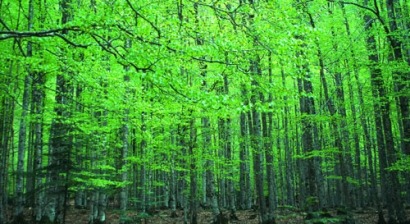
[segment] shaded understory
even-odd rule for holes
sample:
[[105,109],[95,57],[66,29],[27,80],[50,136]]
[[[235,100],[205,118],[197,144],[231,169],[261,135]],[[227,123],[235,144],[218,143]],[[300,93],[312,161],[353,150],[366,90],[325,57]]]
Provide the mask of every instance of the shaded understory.
[[[309,224],[314,223],[364,224],[379,223],[379,214],[376,209],[371,208],[356,210],[348,213],[340,212],[340,210],[332,210],[311,214],[292,208],[280,208],[276,210],[276,223],[282,224],[303,223]],[[183,210],[177,210],[176,217],[172,217],[172,211],[167,209],[161,210],[151,210],[148,214],[130,210],[127,213],[127,223],[132,224],[173,224],[184,223],[184,219]],[[259,222],[258,211],[252,210],[238,210],[236,213],[238,220],[231,220],[229,217],[229,211],[223,211],[224,218],[224,222],[219,224],[226,224],[230,223],[241,224],[258,224]],[[77,209],[70,207],[67,212],[66,220],[66,224],[88,224],[89,211],[85,209]],[[208,224],[212,223],[212,213],[208,210],[200,209],[198,216],[198,223]],[[118,224],[120,219],[120,211],[116,210],[108,210],[105,224]],[[27,208],[25,211],[25,223],[29,224],[34,223],[30,220],[33,212],[31,208]],[[406,210],[408,218],[410,215],[410,209]],[[23,222],[19,221],[18,224],[24,224]],[[384,214],[388,213],[384,210]],[[311,218],[314,220],[307,220]]]

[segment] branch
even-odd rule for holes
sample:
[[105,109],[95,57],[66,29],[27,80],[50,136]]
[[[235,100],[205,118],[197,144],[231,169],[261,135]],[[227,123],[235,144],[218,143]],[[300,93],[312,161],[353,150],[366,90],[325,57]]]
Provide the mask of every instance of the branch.
[[240,64],[230,63],[225,61],[213,60],[209,60],[204,58],[190,57],[194,60],[203,62],[212,63],[218,64],[229,65],[238,65]]
[[[361,5],[357,3],[352,2],[338,1],[340,4],[353,5],[366,10],[369,11],[375,15],[381,24],[385,33],[387,34],[387,38],[390,43],[392,43],[396,40],[390,35],[391,33],[389,29],[389,28],[383,19],[380,14],[380,11],[376,1],[374,1],[375,7],[375,9],[373,9],[369,7]],[[327,0],[330,2],[335,2],[337,1],[331,0]]]
[[[82,31],[77,27],[69,27],[67,28],[63,28],[47,30],[35,31],[16,31],[10,30],[4,31],[0,31],[0,41],[13,38],[20,38],[41,37],[58,37],[67,43],[75,47],[87,48],[89,46],[87,45],[77,44],[70,40],[65,36],[62,33],[66,31]],[[4,27],[3,21],[0,21],[3,25]]]
[[64,31],[79,31],[81,30],[77,27],[72,27],[68,28],[64,28],[47,30],[37,31],[14,31],[10,30],[6,31],[0,31],[0,40],[3,40],[13,38],[18,38],[37,37],[42,37],[57,36],[58,33],[60,33]]
[[157,60],[146,67],[139,67],[134,63],[129,61],[124,54],[121,54],[115,47],[111,45],[110,41],[109,41],[97,34],[91,34],[91,36],[102,49],[104,51],[112,55],[117,59],[117,63],[118,63],[123,66],[130,66],[134,68],[137,72],[144,72],[153,71],[152,67],[156,64]]
[[127,3],[131,9],[136,15],[136,17],[140,17],[148,23],[149,23],[152,28],[157,32],[158,38],[161,38],[161,32],[157,26],[156,26],[150,21],[137,11],[133,6],[129,0],[126,0]]
[[77,44],[71,41],[63,35],[58,33],[54,35],[60,38],[66,42],[67,43],[75,47],[86,48],[89,46],[90,46],[90,44],[86,45],[81,44]]
[[10,29],[7,25],[2,19],[1,17],[0,20],[0,24],[2,24],[7,30],[11,30]]
[[327,0],[330,2],[335,3],[337,2],[341,4],[349,5],[353,5],[366,10],[371,12],[379,18],[379,13],[375,10],[369,7],[361,5],[357,3],[353,2],[338,1],[332,0]]
[[141,42],[156,46],[163,47],[164,47],[170,51],[175,53],[177,50],[173,48],[163,44],[159,42],[155,42],[153,41],[147,40],[140,36],[137,36],[132,32],[128,30],[120,25],[117,25],[118,28],[123,31],[129,35],[133,38],[137,39],[138,40]]

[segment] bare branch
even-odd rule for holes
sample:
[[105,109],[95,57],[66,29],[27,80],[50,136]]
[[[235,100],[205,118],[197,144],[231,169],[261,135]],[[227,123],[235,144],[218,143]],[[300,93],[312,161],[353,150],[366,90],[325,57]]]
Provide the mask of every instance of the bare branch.
[[354,2],[338,1],[332,0],[328,0],[329,2],[338,3],[346,5],[353,5],[366,10],[369,11],[378,17],[379,17],[379,13],[375,10],[369,7],[362,5],[359,4]]
[[209,60],[204,58],[192,57],[190,57],[194,60],[204,62],[218,64],[228,65],[232,65],[236,66],[240,64],[230,63],[225,61],[215,60]]
[[136,10],[133,6],[129,0],[126,0],[127,3],[133,12],[135,13],[136,17],[140,17],[145,21],[150,24],[151,27],[157,32],[158,38],[161,38],[161,32],[159,28],[145,17]]
[[[66,28],[63,28],[46,30],[36,31],[16,31],[10,30],[4,31],[0,31],[0,41],[13,38],[16,39],[36,37],[58,37],[67,43],[75,47],[87,48],[89,46],[87,45],[77,44],[70,40],[65,36],[61,33],[63,33],[67,31],[77,31],[75,32],[81,31],[79,27],[70,27]],[[1,20],[0,22],[7,28],[3,23]]]
[[69,28],[52,29],[48,30],[34,31],[16,31],[10,30],[4,31],[0,31],[0,40],[3,40],[13,38],[19,38],[38,37],[44,37],[57,36],[57,34],[61,33],[64,31],[82,31],[77,27],[67,27]]

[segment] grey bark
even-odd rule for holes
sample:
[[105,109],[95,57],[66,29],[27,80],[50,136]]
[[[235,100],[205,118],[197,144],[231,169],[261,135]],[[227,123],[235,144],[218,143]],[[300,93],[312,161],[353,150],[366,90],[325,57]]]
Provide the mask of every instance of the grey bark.
[[[140,182],[140,189],[139,194],[140,202],[140,206],[139,206],[142,212],[145,213],[147,209],[147,201],[148,203],[147,196],[147,178],[146,161],[143,158],[143,163],[142,164],[140,168],[140,178],[139,176]],[[142,138],[140,144],[140,153],[141,157],[144,158],[147,145],[147,142],[144,136],[144,135],[146,131],[146,126],[145,122],[146,118],[145,119],[146,113],[142,111],[141,116],[141,132],[143,137]]]
[[[71,105],[73,94],[73,89],[68,77],[69,72],[67,67],[62,67],[56,78],[56,94],[55,98],[56,106],[55,108],[56,116],[52,121],[50,133],[49,158],[49,175],[47,184],[48,186],[48,204],[45,212],[46,216],[51,222],[60,223],[65,223],[66,205],[68,194],[68,179],[70,176],[70,169],[71,165],[70,156],[72,146],[71,125],[67,122],[71,116],[69,105]],[[60,8],[62,12],[61,21],[63,25],[69,22],[70,18],[70,0],[64,0],[60,2]],[[69,32],[65,30],[61,33],[66,36]]]
[[189,220],[191,224],[197,224],[198,222],[198,206],[197,193],[198,195],[197,188],[198,190],[197,183],[197,174],[196,161],[194,151],[196,147],[196,135],[195,119],[191,117],[190,124],[190,138],[188,148],[188,152],[190,156],[190,162],[189,160],[190,168],[190,184],[189,205],[189,210],[190,212],[189,217],[190,215]]
[[[250,176],[249,155],[248,134],[249,132],[247,128],[247,124],[246,113],[242,111],[240,115],[240,153],[239,151],[240,165],[239,169],[240,171],[240,178],[239,182],[240,188],[240,197],[239,201],[241,209],[250,209],[252,205],[252,198],[250,182]],[[242,87],[242,93],[245,97],[247,95],[246,92],[245,87]],[[244,106],[248,106],[248,99],[244,99]]]
[[[378,200],[376,196],[377,194],[377,188],[376,177],[373,164],[372,149],[372,141],[370,136],[368,124],[366,120],[365,113],[362,113],[359,117],[361,127],[362,127],[364,138],[364,151],[366,160],[365,164],[367,165],[368,172],[364,170],[365,174],[365,185],[368,192],[367,193],[368,197],[367,198],[368,204],[372,205],[376,205]],[[349,22],[347,18],[344,5],[340,4],[344,17],[344,21],[347,34],[349,38],[349,42],[353,43]],[[353,72],[354,76],[348,79],[359,83],[359,67],[356,62],[356,60],[353,60]],[[360,111],[364,111],[365,105],[364,101],[362,88],[359,86],[357,91]],[[350,52],[352,59],[356,58],[356,53],[351,48]],[[362,170],[359,161],[356,160],[358,170]],[[349,95],[353,96],[351,85],[349,85]],[[358,200],[361,201],[362,194],[360,190]],[[354,115],[355,111],[352,107],[352,117],[357,117]],[[355,140],[356,144],[360,141]],[[369,172],[370,177],[367,176]],[[358,180],[361,181],[362,177]],[[350,77],[350,72],[348,74]]]
[[26,148],[26,140],[27,122],[27,118],[29,106],[29,94],[31,86],[31,74],[27,74],[24,81],[23,99],[22,108],[22,112],[20,118],[19,132],[18,149],[17,173],[16,182],[16,203],[14,213],[14,218],[16,219],[23,217],[23,208],[25,199],[23,194],[24,188],[24,159]]
[[[404,63],[410,66],[410,49],[409,36],[405,34],[402,30],[408,30],[410,27],[410,22],[408,19],[408,12],[405,11],[408,6],[406,3],[401,3],[404,5],[400,5],[400,1],[386,0],[386,4],[389,26],[388,38],[392,51],[392,60]],[[398,94],[397,100],[400,122],[399,121],[401,140],[401,150],[405,155],[409,156],[410,154],[410,96],[406,92],[410,87],[409,80],[410,71],[394,71],[393,76],[397,96]],[[407,172],[405,180],[406,179],[407,202],[410,202],[410,179]],[[397,210],[403,210],[401,205],[397,203],[395,206]],[[395,190],[400,192],[400,189]]]
[[40,72],[35,74],[36,76],[33,88],[33,111],[35,115],[34,128],[34,139],[33,143],[34,149],[34,158],[33,156],[34,164],[33,170],[34,176],[34,190],[33,194],[34,201],[35,217],[36,221],[40,221],[42,217],[42,212],[44,204],[44,192],[42,189],[43,185],[43,181],[44,175],[42,170],[43,168],[42,164],[43,148],[43,111],[45,94],[43,88],[45,81],[45,74]]
[[[274,161],[273,148],[273,138],[272,134],[273,126],[273,116],[272,107],[270,106],[268,112],[262,112],[262,129],[263,145],[266,163],[266,172],[268,187],[268,220],[274,219],[273,215],[275,210],[277,206],[277,187],[275,174],[274,169],[275,171]],[[264,94],[260,92],[260,98],[262,103],[270,105],[272,104],[273,98],[271,93],[268,94],[268,98],[266,101]],[[269,66],[268,71],[269,75],[268,79],[270,84],[272,84],[272,72],[271,55],[269,55]],[[282,153],[278,152],[278,156]],[[281,146],[277,145],[278,149]]]
[[259,84],[256,80],[261,76],[260,61],[260,57],[255,57],[257,58],[251,60],[251,70],[254,77],[252,83],[253,90],[251,94],[251,100],[252,106],[251,110],[252,116],[252,125],[251,144],[253,151],[253,165],[255,182],[255,186],[258,204],[260,217],[260,221],[262,224],[274,222],[274,218],[267,210],[266,201],[264,195],[264,182],[263,161],[264,153],[262,141],[263,140],[261,121],[261,116],[258,110],[255,106],[259,100],[260,94],[258,88]]
[[[128,108],[124,110],[124,115],[122,129],[122,143],[121,164],[123,172],[121,175],[121,181],[125,184],[128,180],[128,171],[126,168],[129,149],[129,125],[128,127],[129,119],[129,110]],[[127,209],[128,199],[128,188],[127,186],[123,186],[120,191],[120,210],[122,211],[122,215],[124,215]],[[124,98],[125,104],[128,100],[128,97],[129,93],[128,84],[130,80],[130,78],[128,74],[129,68],[127,65],[124,69],[126,74],[124,76],[124,82],[125,82],[127,86],[125,91],[126,95]],[[126,41],[125,39],[125,47],[126,49],[131,48],[131,40],[127,39]],[[121,224],[125,223],[125,219],[121,219]]]
[[214,163],[210,156],[210,155],[214,155],[213,154],[211,146],[211,132],[210,134],[211,128],[210,123],[208,118],[204,117],[206,118],[202,118],[203,134],[204,150],[206,150],[208,155],[206,161],[205,165],[206,169],[206,192],[207,202],[209,206],[210,206],[212,210],[213,220],[214,222],[217,221],[220,211],[218,203],[218,201],[215,189],[215,182],[214,171],[213,166],[214,168]]
[[[339,163],[336,169],[336,174],[341,176],[341,180],[339,184],[341,191],[341,197],[340,205],[345,206],[352,207],[352,201],[348,183],[347,180],[348,176],[351,172],[348,160],[347,155],[350,155],[348,145],[345,141],[349,140],[348,132],[347,134],[344,128],[339,127],[347,127],[345,119],[346,112],[344,106],[344,97],[343,88],[341,80],[340,73],[335,74],[335,79],[337,96],[339,101],[343,101],[339,105],[339,109],[333,99],[329,96],[328,84],[325,72],[325,65],[320,45],[318,41],[316,41],[317,53],[319,62],[320,70],[320,78],[323,89],[326,105],[330,114],[333,118],[338,112],[343,118],[342,122],[343,123],[339,124],[334,120],[331,121],[334,139],[334,144],[338,149],[341,153],[337,153],[337,158]],[[316,28],[312,15],[308,12],[307,12],[312,28]],[[335,49],[337,47],[333,44]],[[332,11],[329,9],[330,13]]]
[[[300,106],[300,113],[303,115],[301,123],[301,131],[302,129],[301,138],[301,144],[303,151],[304,155],[309,155],[314,148],[313,138],[314,126],[313,122],[308,117],[316,114],[314,106],[314,100],[312,96],[313,89],[311,81],[307,64],[302,64],[300,68],[301,74],[304,74],[303,80],[298,78],[298,89],[301,96],[299,100]],[[306,198],[300,198],[302,204],[307,207],[308,211],[316,211],[319,209],[318,198],[318,190],[316,185],[317,181],[315,160],[312,156],[302,161],[301,160],[300,168],[302,172],[300,177],[302,194],[305,194]],[[304,53],[300,51],[300,57],[304,58]]]
[[[390,107],[390,103],[387,98],[388,93],[386,89],[382,75],[382,71],[378,65],[380,61],[377,51],[376,41],[374,36],[370,35],[367,39],[367,46],[369,50],[369,61],[374,64],[369,68],[371,75],[372,94],[375,100],[374,105],[374,114],[377,131],[376,135],[377,139],[377,145],[379,157],[379,165],[380,171],[382,192],[387,206],[388,214],[388,220],[392,222],[396,221],[403,222],[406,218],[403,205],[397,171],[392,171],[388,172],[386,169],[397,161],[397,157],[395,143],[393,136],[391,120],[390,115],[391,111]],[[373,21],[369,16],[365,16],[364,21],[369,26],[365,26],[365,29],[370,32],[374,26]],[[395,49],[397,42],[393,37],[388,37],[394,39],[389,39],[391,46]],[[400,50],[393,52],[399,54],[401,54]],[[376,12],[380,12],[376,4]],[[367,5],[367,1],[365,1],[365,5]]]
[[[294,167],[293,158],[292,159],[293,154],[289,141],[289,118],[290,114],[288,102],[288,98],[285,94],[285,96],[283,96],[284,106],[282,125],[284,130],[284,136],[283,136],[285,155],[285,179],[286,185],[285,183],[286,189],[286,205],[293,205],[295,204],[294,193],[294,188],[293,177],[294,179],[293,171]],[[286,88],[286,83],[285,72],[282,64],[281,66],[282,86],[285,90]]]
[[[227,195],[229,208],[230,212],[230,216],[235,219],[237,219],[236,214],[236,203],[235,196],[236,194],[234,188],[234,176],[232,164],[233,159],[232,144],[231,122],[231,118],[228,116],[226,119],[225,124],[224,133],[225,131],[224,138],[225,153],[228,172],[227,187]],[[223,75],[223,84],[224,82],[223,89],[223,94],[228,96],[229,92],[229,81],[227,75]],[[226,56],[227,57],[227,53]]]
[[[26,149],[27,133],[26,135],[27,127],[27,117],[29,108],[32,77],[31,72],[29,67],[24,80],[24,84],[22,104],[22,110],[20,118],[18,148],[17,172],[16,183],[16,203],[14,213],[14,219],[22,218],[23,214],[23,208],[25,199],[23,194],[24,190],[24,158]],[[30,0],[28,8],[28,31],[32,31],[34,20],[34,9],[33,2],[34,1]],[[27,48],[26,57],[32,57],[32,43],[30,40],[27,44]]]
[[[13,140],[13,130],[14,108],[14,100],[4,95],[0,96],[0,224],[4,224],[8,222],[8,218],[6,212],[8,196],[7,192],[8,188],[8,166],[9,154]],[[9,81],[8,78],[0,78],[1,81],[5,81],[6,84]],[[10,72],[12,66],[10,64]],[[12,77],[11,75],[5,77]]]
[[[356,167],[355,178],[358,182],[359,186],[356,192],[357,203],[356,206],[363,207],[365,204],[364,194],[365,196],[364,183],[368,183],[367,178],[365,178],[365,182],[363,182],[363,177],[367,175],[367,171],[362,167],[361,156],[360,144],[359,131],[359,123],[354,121],[355,127],[353,133],[354,138],[355,156],[355,163]],[[361,122],[364,134],[364,144],[365,152],[369,151],[370,142],[368,134],[367,125],[365,121],[363,116],[358,117],[355,105],[351,103],[350,109],[353,117],[355,121],[360,120]],[[346,31],[347,35],[349,39],[349,43],[353,43],[349,22],[347,18],[345,9],[343,4],[339,4],[341,8]],[[354,102],[354,92],[352,84],[348,85],[348,90],[351,102]],[[358,76],[358,67],[356,61],[357,60],[353,60],[353,72],[357,78]],[[358,107],[363,108],[361,88],[359,86],[359,103]],[[357,57],[353,49],[350,49],[350,55],[353,59]],[[353,79],[350,71],[346,73],[348,79],[351,83]],[[375,187],[371,192],[371,195],[376,195]],[[371,174],[372,178],[374,178],[374,174]],[[372,173],[373,169],[368,170]],[[371,186],[366,188],[371,189]]]

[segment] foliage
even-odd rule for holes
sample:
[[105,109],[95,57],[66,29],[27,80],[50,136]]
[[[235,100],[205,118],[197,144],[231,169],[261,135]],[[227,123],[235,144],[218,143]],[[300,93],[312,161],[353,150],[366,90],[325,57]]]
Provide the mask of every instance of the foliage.
[[[231,1],[223,0],[105,1],[67,0],[25,1],[3,0],[0,4],[0,118],[0,177],[0,189],[5,189],[0,195],[40,193],[29,201],[31,207],[44,205],[43,201],[53,201],[53,188],[64,188],[75,194],[113,192],[145,212],[147,206],[162,204],[167,207],[173,193],[179,206],[187,206],[190,194],[210,204],[208,195],[218,195],[218,203],[228,207],[247,196],[252,203],[259,200],[254,193],[261,190],[262,196],[274,194],[272,203],[307,208],[328,201],[335,204],[352,205],[375,204],[377,188],[386,189],[384,177],[407,184],[410,160],[408,148],[409,48],[409,39],[405,30],[409,27],[407,2],[398,0],[391,6],[377,0],[365,6],[355,2],[331,1]],[[338,221],[336,217],[322,217],[315,221],[332,223]],[[251,195],[238,191],[246,185]],[[210,179],[217,192],[208,189]]]

